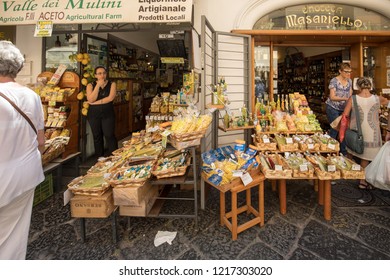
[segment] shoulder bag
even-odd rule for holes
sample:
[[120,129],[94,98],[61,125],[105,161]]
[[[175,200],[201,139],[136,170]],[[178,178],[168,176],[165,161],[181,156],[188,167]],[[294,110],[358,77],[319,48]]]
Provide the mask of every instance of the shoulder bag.
[[362,154],[364,151],[364,142],[363,135],[361,129],[361,125],[359,116],[357,103],[356,99],[356,95],[353,95],[352,97],[354,110],[355,112],[357,128],[357,131],[349,128],[348,127],[345,133],[345,143],[348,148],[354,152],[358,154]]
[[37,134],[37,131],[34,125],[29,117],[18,107],[15,103],[2,93],[0,91],[0,96],[1,96],[6,100],[21,114],[26,120],[30,125],[36,134]]

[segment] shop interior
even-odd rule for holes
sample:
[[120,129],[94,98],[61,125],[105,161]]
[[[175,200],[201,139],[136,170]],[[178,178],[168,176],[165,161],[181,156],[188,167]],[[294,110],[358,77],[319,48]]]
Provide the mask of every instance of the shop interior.
[[[183,76],[191,72],[193,68],[192,37],[197,34],[191,27],[184,24],[172,27],[164,25],[157,26],[150,24],[124,24],[123,26],[95,24],[96,25],[81,25],[57,26],[53,33],[53,37],[44,37],[42,70],[54,73],[60,65],[66,65],[68,70],[80,74],[81,91],[84,96],[86,83],[91,81],[91,70],[100,65],[105,66],[108,71],[108,79],[117,82],[117,95],[114,101],[116,117],[116,136],[118,140],[128,137],[131,133],[144,129],[147,121],[151,116],[150,108],[155,97],[164,95],[177,96],[183,91]],[[80,102],[80,150],[84,160],[94,155],[92,135],[86,118],[81,118],[87,111],[82,107],[84,102]],[[81,54],[87,54],[85,61],[76,57]],[[76,99],[86,101],[81,96]],[[184,98],[180,103],[185,103]]]
[[261,31],[260,34],[252,35],[254,39],[254,75],[255,79],[254,92],[254,97],[268,103],[272,97],[275,102],[279,99],[284,99],[289,93],[296,92],[306,95],[310,107],[316,115],[321,124],[323,131],[329,129],[325,111],[325,102],[329,93],[328,85],[330,80],[338,74],[338,65],[342,62],[350,62],[353,72],[352,77],[366,76],[372,78],[374,82],[374,92],[390,97],[386,90],[386,78],[387,68],[385,64],[389,51],[390,43],[387,36],[382,35],[374,36],[359,35],[353,36],[346,36],[342,31],[321,35],[306,35],[304,31],[285,32],[273,31]]

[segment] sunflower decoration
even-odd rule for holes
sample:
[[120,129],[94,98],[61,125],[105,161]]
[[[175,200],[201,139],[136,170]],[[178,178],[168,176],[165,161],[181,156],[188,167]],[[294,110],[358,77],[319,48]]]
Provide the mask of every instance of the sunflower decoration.
[[86,116],[88,112],[89,105],[87,101],[85,100],[86,98],[86,86],[94,80],[94,70],[90,63],[91,59],[89,54],[87,53],[76,53],[71,55],[70,54],[69,59],[73,62],[80,62],[82,66],[82,72],[81,85],[82,83],[81,89],[77,97],[78,100],[83,101],[83,106],[81,110],[82,115]]

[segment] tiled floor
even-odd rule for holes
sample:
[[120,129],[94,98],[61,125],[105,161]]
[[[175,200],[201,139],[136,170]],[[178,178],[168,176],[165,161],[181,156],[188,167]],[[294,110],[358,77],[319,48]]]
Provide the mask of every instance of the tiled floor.
[[[199,210],[198,229],[193,219],[177,218],[176,219],[125,217],[117,216],[118,243],[112,242],[111,219],[86,219],[86,241],[81,242],[79,220],[71,218],[69,205],[63,206],[62,193],[58,193],[40,204],[34,207],[27,255],[27,259],[45,260],[50,259],[92,260],[103,259],[147,259],[151,260],[178,259],[216,259],[220,260],[231,259],[345,259],[349,260],[358,259],[390,259],[390,192],[378,190],[369,191],[356,189],[357,183],[352,181],[338,181],[332,188],[332,218],[329,222],[324,220],[321,206],[317,204],[316,193],[308,182],[295,180],[287,183],[287,215],[280,215],[277,193],[273,192],[269,183],[265,183],[265,226],[261,228],[257,226],[251,228],[239,234],[236,241],[232,240],[230,231],[219,224],[219,193],[214,189],[209,189],[206,210]],[[154,247],[154,239],[157,231],[176,231],[177,235],[171,246],[165,243],[158,247]],[[176,213],[192,212],[193,205],[186,203],[169,201],[164,204],[165,211]],[[240,219],[245,220],[245,214],[241,214]],[[239,200],[243,201],[244,197],[239,196]]]

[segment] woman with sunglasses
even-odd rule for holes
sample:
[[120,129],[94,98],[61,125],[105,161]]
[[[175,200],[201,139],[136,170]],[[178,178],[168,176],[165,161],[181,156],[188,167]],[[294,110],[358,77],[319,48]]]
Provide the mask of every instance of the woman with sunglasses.
[[107,72],[104,66],[97,66],[94,72],[96,81],[87,85],[87,99],[90,105],[87,116],[92,132],[94,140],[95,154],[97,157],[105,156],[104,151],[104,137],[106,141],[108,150],[106,155],[111,155],[111,153],[119,147],[115,135],[115,115],[113,101],[116,95],[116,83],[107,80]]
[[[347,101],[352,94],[353,89],[352,85],[351,74],[352,71],[349,63],[341,63],[339,67],[339,75],[331,79],[329,86],[330,93],[328,98],[325,103],[326,103],[326,112],[329,123],[332,123],[337,117],[341,116],[344,110]],[[332,138],[337,139],[338,137],[338,131],[332,128],[329,130],[329,134]],[[347,152],[346,147],[344,142],[340,142],[340,152],[345,155]]]

